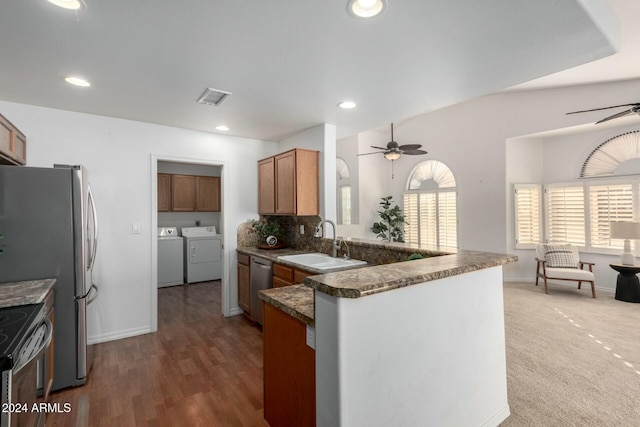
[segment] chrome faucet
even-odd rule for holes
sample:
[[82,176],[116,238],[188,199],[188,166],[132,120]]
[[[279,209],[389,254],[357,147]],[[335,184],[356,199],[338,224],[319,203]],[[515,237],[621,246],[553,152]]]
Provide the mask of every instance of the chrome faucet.
[[345,250],[343,256],[344,259],[349,260],[350,258],[350,251],[346,241],[345,241],[343,237],[338,237],[337,240],[338,238],[337,246],[338,246],[337,250],[340,250],[341,246],[344,244]]
[[332,227],[333,234],[332,251],[331,253],[332,257],[337,257],[337,252],[340,247],[340,245],[337,240],[336,235],[336,226],[334,222],[330,220],[321,220],[321,222],[316,226],[314,236],[317,237],[323,237],[323,231],[322,224],[329,223]]

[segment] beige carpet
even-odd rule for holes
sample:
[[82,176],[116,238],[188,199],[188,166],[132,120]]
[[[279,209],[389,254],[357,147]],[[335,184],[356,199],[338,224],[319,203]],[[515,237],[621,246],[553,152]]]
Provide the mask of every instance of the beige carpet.
[[561,285],[550,285],[549,294],[545,296],[543,287],[527,283],[505,283],[504,290],[508,392],[511,415],[501,426],[640,426],[640,305],[615,300],[612,293],[599,292],[596,299],[591,298],[589,287],[585,285],[582,290]]

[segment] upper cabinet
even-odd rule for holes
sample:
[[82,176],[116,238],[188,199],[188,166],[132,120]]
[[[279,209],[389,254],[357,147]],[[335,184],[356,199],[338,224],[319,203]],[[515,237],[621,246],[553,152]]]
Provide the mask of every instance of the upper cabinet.
[[168,174],[158,173],[158,212],[220,212],[221,208],[221,194],[220,177]]
[[26,164],[26,136],[21,132],[10,122],[4,116],[0,115],[0,164],[9,164],[22,165]]
[[305,149],[294,149],[258,162],[258,184],[259,192],[258,209],[260,214],[293,215],[319,215],[319,152]]
[[157,176],[158,180],[157,184],[158,198],[158,212],[167,212],[171,210],[171,175],[167,174],[160,174],[160,172]]
[[196,189],[197,193],[196,200],[196,211],[215,212],[219,212],[221,208],[220,181],[220,177],[214,177],[196,176]]

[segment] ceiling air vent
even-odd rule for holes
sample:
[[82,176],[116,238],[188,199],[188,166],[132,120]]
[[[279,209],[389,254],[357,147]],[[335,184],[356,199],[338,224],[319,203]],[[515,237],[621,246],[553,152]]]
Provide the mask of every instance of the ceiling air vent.
[[212,88],[207,88],[200,97],[197,102],[203,104],[209,105],[216,106],[220,105],[231,93],[231,92],[224,91]]

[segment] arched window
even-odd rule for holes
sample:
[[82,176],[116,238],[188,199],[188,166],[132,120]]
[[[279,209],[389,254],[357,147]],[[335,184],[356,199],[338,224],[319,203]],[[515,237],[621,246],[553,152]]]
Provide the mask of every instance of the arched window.
[[640,131],[632,131],[614,137],[602,143],[591,152],[583,164],[580,175],[581,178],[617,175],[637,175],[640,170]]
[[351,185],[349,168],[345,161],[340,158],[336,158],[337,206],[337,224],[350,225],[351,223]]
[[403,197],[404,213],[407,224],[405,228],[405,242],[436,246],[457,247],[457,194],[455,177],[449,168],[443,163],[433,160],[428,160],[417,165],[412,172],[407,183],[406,191]]

